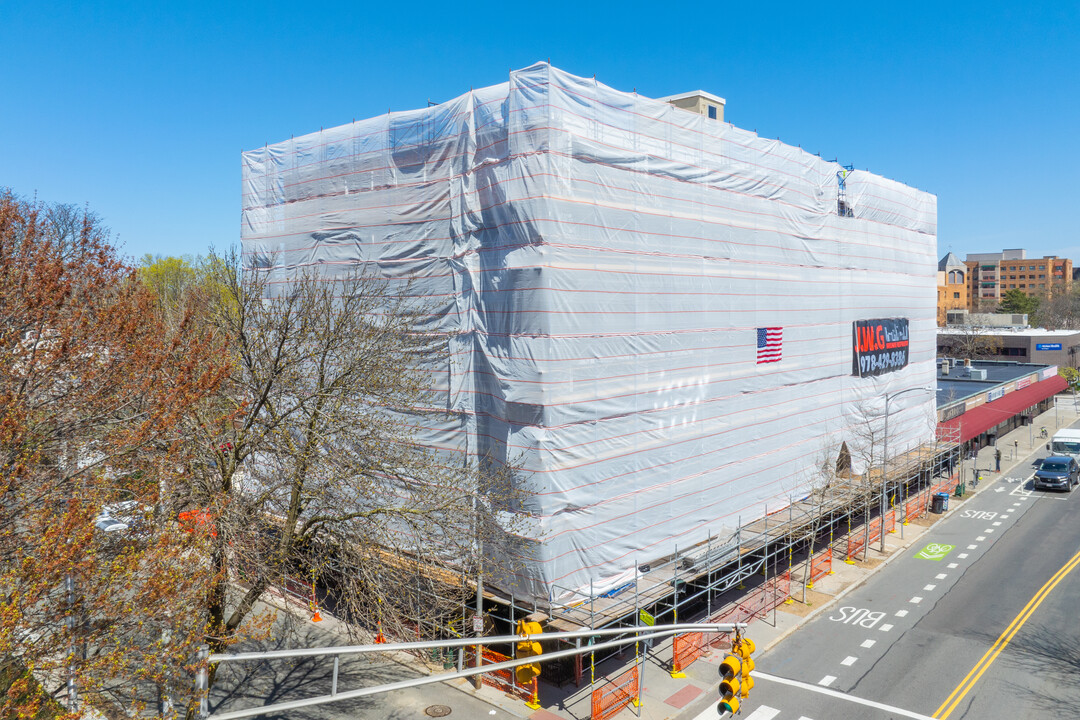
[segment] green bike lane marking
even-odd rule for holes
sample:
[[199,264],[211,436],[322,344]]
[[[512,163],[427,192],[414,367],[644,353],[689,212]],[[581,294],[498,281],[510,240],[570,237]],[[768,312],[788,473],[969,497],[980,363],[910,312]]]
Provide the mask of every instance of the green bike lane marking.
[[945,558],[956,546],[951,545],[936,543],[930,543],[917,553],[914,558],[935,561],[939,561]]

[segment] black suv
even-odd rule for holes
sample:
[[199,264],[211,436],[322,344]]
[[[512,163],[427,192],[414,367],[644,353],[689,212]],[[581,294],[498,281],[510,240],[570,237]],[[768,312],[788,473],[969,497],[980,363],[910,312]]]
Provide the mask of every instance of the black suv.
[[1034,489],[1057,489],[1071,492],[1074,486],[1080,483],[1080,466],[1075,459],[1067,456],[1051,456],[1042,460],[1039,468],[1034,475]]

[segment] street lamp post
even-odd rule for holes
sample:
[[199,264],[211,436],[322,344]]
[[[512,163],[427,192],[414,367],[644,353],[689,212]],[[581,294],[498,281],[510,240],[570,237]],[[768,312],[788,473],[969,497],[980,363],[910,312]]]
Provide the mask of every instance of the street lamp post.
[[[895,393],[885,395],[885,410],[882,487],[880,509],[880,552],[884,553],[885,538],[884,525],[884,520],[887,506],[888,468],[889,457],[888,452],[888,446],[889,434],[888,430],[889,410],[889,401],[906,393],[918,391],[933,391],[932,387],[918,387],[902,390]],[[906,520],[905,516],[902,520]]]

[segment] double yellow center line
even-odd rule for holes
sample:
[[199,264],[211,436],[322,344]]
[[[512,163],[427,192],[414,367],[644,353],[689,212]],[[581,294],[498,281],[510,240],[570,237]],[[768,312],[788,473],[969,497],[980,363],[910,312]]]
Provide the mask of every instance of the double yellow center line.
[[932,715],[940,720],[945,720],[963,699],[1006,646],[1058,583],[1068,575],[1080,562],[1080,552],[1078,552],[1045,583],[1010,624],[941,706]]

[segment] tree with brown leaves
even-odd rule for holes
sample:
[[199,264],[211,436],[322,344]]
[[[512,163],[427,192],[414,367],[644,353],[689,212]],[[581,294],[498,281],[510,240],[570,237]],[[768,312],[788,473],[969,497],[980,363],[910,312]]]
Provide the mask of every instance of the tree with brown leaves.
[[199,549],[208,537],[186,532],[163,511],[161,489],[174,486],[190,460],[191,446],[182,436],[190,412],[227,377],[229,359],[213,334],[196,326],[189,315],[170,325],[162,322],[155,298],[116,255],[96,218],[86,213],[73,231],[72,212],[25,202],[5,190],[0,195],[0,455],[0,655],[20,675],[11,685],[0,714],[32,714],[50,695],[65,698],[72,713],[84,702],[106,711],[118,707],[131,714],[175,690],[185,703],[191,693],[189,666],[205,631],[205,619],[191,599],[203,596],[215,573]]

